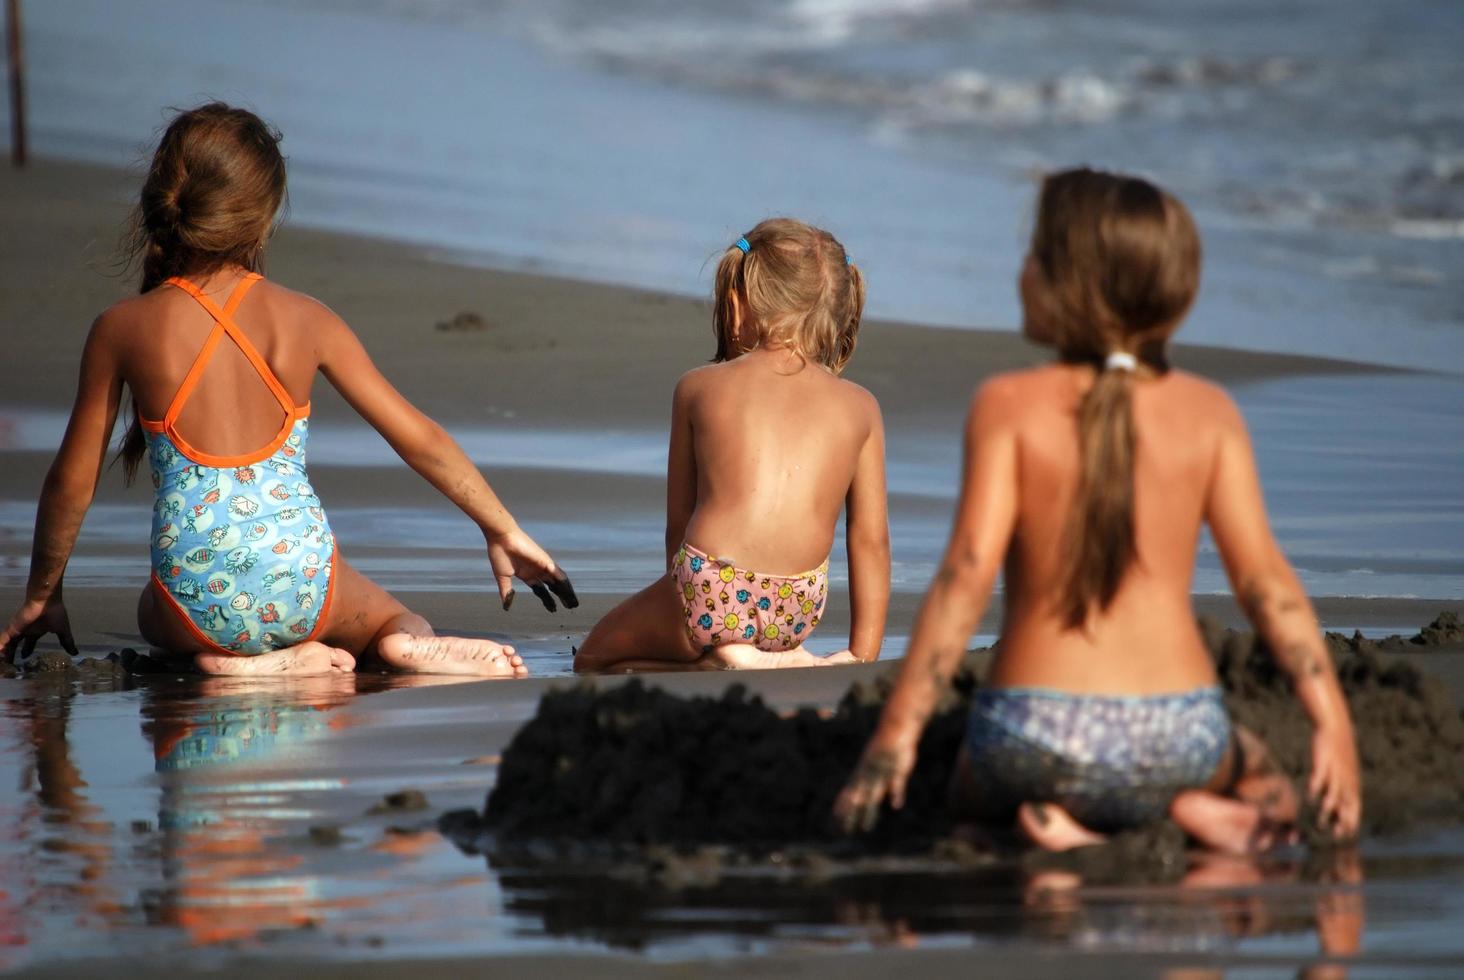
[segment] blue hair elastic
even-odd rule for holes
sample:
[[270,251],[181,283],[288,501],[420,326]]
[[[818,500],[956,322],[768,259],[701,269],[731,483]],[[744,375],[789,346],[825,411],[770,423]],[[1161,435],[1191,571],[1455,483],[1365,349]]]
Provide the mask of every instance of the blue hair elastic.
[[741,237],[735,242],[735,246],[741,250],[745,254],[749,253],[750,249],[750,245],[745,237]]

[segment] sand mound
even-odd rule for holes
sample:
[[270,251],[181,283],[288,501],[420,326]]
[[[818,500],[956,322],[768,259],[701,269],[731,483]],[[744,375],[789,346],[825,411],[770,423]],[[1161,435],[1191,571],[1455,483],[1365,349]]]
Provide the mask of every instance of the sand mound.
[[[536,717],[520,730],[506,750],[482,823],[500,844],[524,841],[610,844],[622,848],[727,844],[752,853],[802,844],[839,852],[930,852],[950,830],[944,811],[946,788],[964,727],[965,705],[978,681],[967,668],[927,729],[903,811],[887,811],[874,831],[852,842],[840,836],[830,822],[829,808],[877,720],[887,681],[851,688],[830,717],[808,708],[783,717],[735,684],[720,698],[682,698],[634,681],[599,694],[589,686],[545,694]],[[1383,656],[1372,642],[1332,634],[1327,641],[1357,722],[1364,773],[1366,833],[1377,834],[1437,821],[1457,821],[1464,812],[1464,720],[1443,684],[1412,665]],[[1254,635],[1204,626],[1233,717],[1262,736],[1294,779],[1303,785],[1309,763],[1309,730],[1304,714]],[[1179,846],[1174,828],[1158,827],[1138,834],[1136,840]]]

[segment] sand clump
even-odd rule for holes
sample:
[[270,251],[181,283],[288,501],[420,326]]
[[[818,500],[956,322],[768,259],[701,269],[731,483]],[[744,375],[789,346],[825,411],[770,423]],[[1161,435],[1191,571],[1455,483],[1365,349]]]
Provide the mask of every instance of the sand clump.
[[[873,854],[972,856],[969,842],[953,840],[945,806],[947,786],[964,730],[966,705],[979,680],[969,664],[961,673],[925,732],[903,811],[886,810],[874,831],[851,839],[840,834],[830,819],[832,803],[877,721],[890,678],[851,688],[831,715],[807,708],[781,715],[736,684],[719,697],[682,698],[633,680],[602,693],[588,686],[546,693],[534,718],[519,731],[504,753],[497,782],[476,827],[460,812],[447,821],[456,840],[475,829],[500,852],[527,845],[539,856],[599,849],[662,860],[668,848],[684,854],[729,846],[738,854],[769,854],[808,848],[841,858]],[[1464,809],[1464,719],[1443,683],[1416,667],[1384,654],[1376,642],[1330,634],[1327,644],[1356,720],[1364,780],[1364,833],[1379,834],[1437,822],[1458,822]],[[1261,735],[1291,777],[1304,787],[1310,760],[1310,729],[1288,685],[1254,635],[1202,624],[1233,717]],[[1183,835],[1165,821],[1073,858],[1098,878],[1143,876],[1160,877],[1182,866]],[[979,853],[1011,843],[995,837],[974,849]],[[1447,630],[1447,615],[1428,629]]]

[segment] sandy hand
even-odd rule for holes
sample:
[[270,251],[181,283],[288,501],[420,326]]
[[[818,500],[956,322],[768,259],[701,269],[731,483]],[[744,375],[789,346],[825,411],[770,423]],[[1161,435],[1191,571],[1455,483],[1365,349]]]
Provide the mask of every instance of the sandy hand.
[[887,734],[884,729],[879,729],[867,745],[855,770],[835,801],[834,812],[835,818],[846,833],[871,830],[877,821],[881,805],[887,797],[894,809],[903,808],[907,783],[916,761],[916,743],[912,740]]
[[1328,730],[1319,729],[1314,734],[1312,744],[1312,771],[1308,786],[1308,795],[1319,805],[1319,816],[1323,829],[1331,830],[1337,838],[1355,838],[1360,825],[1361,807],[1360,768],[1355,741],[1350,726],[1339,726]]
[[73,657],[79,656],[61,594],[59,590],[46,600],[29,600],[23,603],[0,636],[0,654],[8,661],[13,661],[18,653],[21,659],[29,658],[41,638],[50,633],[56,634],[64,650]]
[[514,599],[513,578],[517,577],[525,583],[551,613],[556,611],[555,595],[570,609],[577,608],[579,601],[569,578],[543,549],[518,527],[508,533],[488,539],[488,553],[504,609],[509,609]]

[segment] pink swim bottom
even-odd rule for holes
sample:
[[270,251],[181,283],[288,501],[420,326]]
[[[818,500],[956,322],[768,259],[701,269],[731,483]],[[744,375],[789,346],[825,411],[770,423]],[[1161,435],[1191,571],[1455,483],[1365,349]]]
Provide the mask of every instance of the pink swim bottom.
[[738,568],[730,562],[703,553],[685,543],[675,557],[672,574],[681,597],[689,635],[694,647],[705,653],[718,646],[744,642],[765,651],[786,651],[803,643],[818,626],[827,595],[827,558],[817,569],[797,575],[766,575]]

